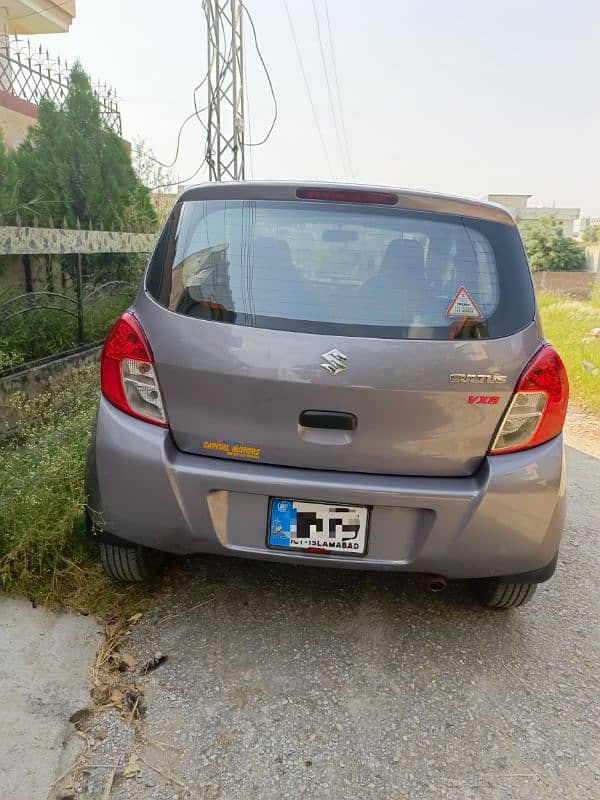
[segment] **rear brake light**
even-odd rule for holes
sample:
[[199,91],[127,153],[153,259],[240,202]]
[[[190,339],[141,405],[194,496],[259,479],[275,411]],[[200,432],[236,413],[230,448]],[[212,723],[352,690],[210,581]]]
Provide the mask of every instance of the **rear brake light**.
[[104,346],[101,361],[101,389],[105,398],[115,406],[129,415],[160,426],[167,427],[167,422],[163,402],[154,367],[153,355],[142,328],[133,314],[126,312],[111,329]]
[[346,202],[364,204],[395,205],[399,199],[396,194],[384,192],[375,192],[362,190],[314,189],[305,188],[297,190],[296,195],[300,199],[326,201],[329,202]]
[[568,379],[565,367],[558,354],[551,345],[544,345],[526,367],[517,385],[515,394],[505,415],[489,452],[493,454],[509,453],[531,448],[544,443],[557,436],[562,431],[567,411],[569,391]]

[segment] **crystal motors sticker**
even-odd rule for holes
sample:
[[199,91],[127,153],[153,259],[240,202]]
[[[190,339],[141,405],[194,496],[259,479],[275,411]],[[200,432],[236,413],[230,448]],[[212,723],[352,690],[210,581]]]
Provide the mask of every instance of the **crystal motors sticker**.
[[460,287],[455,296],[447,311],[447,317],[457,317],[482,319],[483,315],[471,296],[465,287]]
[[507,381],[507,375],[491,374],[478,374],[456,373],[451,373],[448,380],[452,383],[464,383],[497,384],[505,384]]
[[241,443],[233,441],[217,440],[214,441],[208,440],[203,442],[202,446],[204,450],[215,451],[227,456],[234,458],[245,458],[253,460],[261,460],[261,448],[251,447]]
[[367,507],[350,507],[277,498],[271,501],[271,511],[268,544],[273,547],[308,549],[312,548],[346,554],[363,554],[366,550],[366,542],[368,511]]

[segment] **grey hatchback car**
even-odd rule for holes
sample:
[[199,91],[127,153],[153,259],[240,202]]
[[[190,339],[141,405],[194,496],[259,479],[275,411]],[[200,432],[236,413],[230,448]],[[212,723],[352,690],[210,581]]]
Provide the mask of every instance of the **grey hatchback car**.
[[298,564],[424,573],[433,589],[442,589],[449,579],[470,579],[485,605],[499,609],[522,605],[555,570],[565,513],[565,470],[562,430],[568,402],[568,381],[562,361],[542,334],[529,267],[514,219],[500,206],[441,195],[377,187],[251,182],[203,185],[186,191],[178,200],[156,246],[135,301],[107,336],[101,363],[101,398],[88,463],[89,521],[105,570],[117,580],[142,581],[157,571],[164,554],[214,553]]

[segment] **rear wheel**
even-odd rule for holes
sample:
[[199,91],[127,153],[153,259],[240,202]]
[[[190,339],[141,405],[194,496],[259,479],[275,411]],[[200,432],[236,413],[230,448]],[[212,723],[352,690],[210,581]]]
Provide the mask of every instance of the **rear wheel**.
[[164,560],[164,555],[158,551],[132,544],[122,544],[99,542],[100,562],[105,572],[113,579],[124,582],[143,583],[156,575]]
[[537,583],[512,583],[503,581],[500,579],[486,579],[477,582],[476,587],[476,592],[482,604],[489,608],[500,609],[507,609],[521,606],[529,602],[535,593],[537,587]]

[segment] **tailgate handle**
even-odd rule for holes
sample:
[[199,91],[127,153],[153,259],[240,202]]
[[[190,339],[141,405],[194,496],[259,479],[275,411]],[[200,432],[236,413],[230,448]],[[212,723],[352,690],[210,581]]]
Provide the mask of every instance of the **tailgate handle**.
[[299,421],[301,426],[306,427],[322,429],[333,429],[349,431],[355,430],[357,426],[357,419],[355,415],[350,413],[331,411],[305,410],[300,415]]

